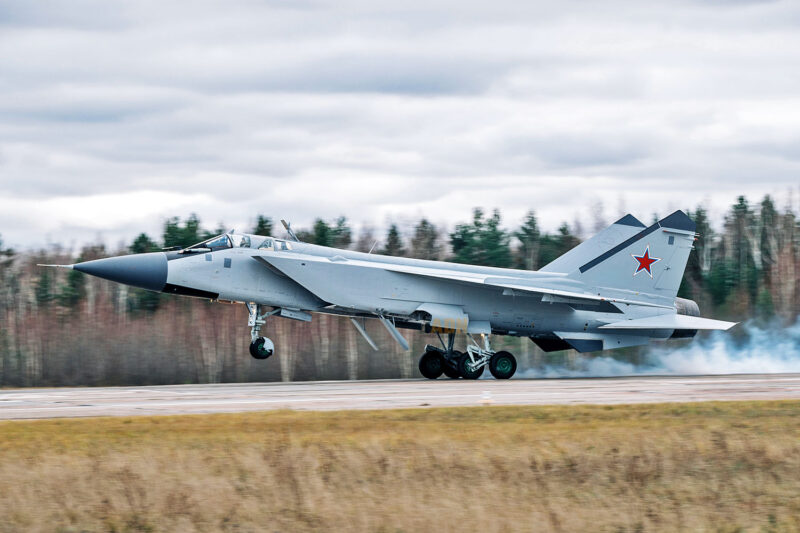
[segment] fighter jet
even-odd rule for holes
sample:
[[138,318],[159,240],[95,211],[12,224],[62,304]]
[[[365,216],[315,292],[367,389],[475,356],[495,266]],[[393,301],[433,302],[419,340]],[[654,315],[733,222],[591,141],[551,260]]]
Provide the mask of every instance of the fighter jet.
[[[439,344],[428,344],[418,363],[423,377],[478,379],[487,367],[496,379],[509,379],[518,367],[512,353],[492,350],[490,335],[525,336],[546,352],[573,349],[582,353],[643,345],[650,341],[692,337],[700,330],[727,330],[736,323],[701,318],[696,302],[676,297],[696,234],[694,221],[680,210],[647,227],[630,213],[536,272],[376,255],[299,242],[287,223],[288,239],[230,232],[180,250],[120,256],[62,266],[105,279],[154,291],[219,301],[244,303],[248,311],[252,357],[265,360],[275,353],[274,342],[260,334],[269,316],[309,322],[315,312],[348,317],[373,350],[378,348],[364,327],[367,320],[377,320],[406,351],[410,347],[400,330],[409,329],[435,334]],[[464,334],[465,350],[457,350],[454,343]]]

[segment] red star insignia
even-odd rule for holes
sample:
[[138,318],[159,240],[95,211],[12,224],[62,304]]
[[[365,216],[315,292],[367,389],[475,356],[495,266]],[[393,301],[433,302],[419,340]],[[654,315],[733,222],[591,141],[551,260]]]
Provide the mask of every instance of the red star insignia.
[[633,254],[631,254],[634,259],[639,263],[634,273],[634,277],[641,271],[645,270],[652,279],[653,277],[651,269],[651,265],[656,262],[661,260],[661,258],[650,257],[649,250],[649,243],[644,252],[641,256],[637,256]]

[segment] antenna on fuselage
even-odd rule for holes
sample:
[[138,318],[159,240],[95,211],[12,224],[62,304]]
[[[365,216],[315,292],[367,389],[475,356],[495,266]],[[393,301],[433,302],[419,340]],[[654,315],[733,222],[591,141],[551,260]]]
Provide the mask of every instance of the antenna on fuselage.
[[283,219],[281,219],[281,222],[291,239],[297,242],[299,242],[299,240],[291,228],[289,223],[288,223]]

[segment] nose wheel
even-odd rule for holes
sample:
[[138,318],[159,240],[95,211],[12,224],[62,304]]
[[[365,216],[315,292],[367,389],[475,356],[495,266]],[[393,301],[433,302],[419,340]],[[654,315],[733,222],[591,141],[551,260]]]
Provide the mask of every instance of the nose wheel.
[[260,329],[266,322],[266,317],[276,313],[276,310],[261,314],[261,305],[248,303],[246,304],[249,314],[248,324],[251,329],[251,342],[248,350],[253,358],[261,360],[269,358],[274,352],[274,344],[269,338],[260,336]]
[[263,337],[259,337],[254,341],[250,343],[249,350],[251,355],[256,359],[263,360],[271,356],[274,352],[274,344],[269,338]]

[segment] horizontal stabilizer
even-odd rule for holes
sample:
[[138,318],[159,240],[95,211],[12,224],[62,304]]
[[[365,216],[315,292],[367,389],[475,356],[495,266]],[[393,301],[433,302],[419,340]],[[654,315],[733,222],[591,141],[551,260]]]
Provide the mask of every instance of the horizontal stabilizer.
[[685,315],[671,314],[660,315],[611,323],[602,326],[598,329],[626,329],[630,330],[655,329],[718,330],[727,330],[738,323],[710,319],[699,317]]

